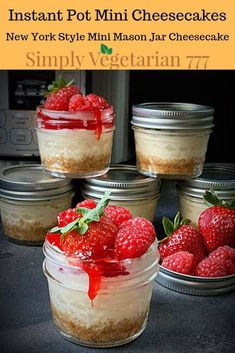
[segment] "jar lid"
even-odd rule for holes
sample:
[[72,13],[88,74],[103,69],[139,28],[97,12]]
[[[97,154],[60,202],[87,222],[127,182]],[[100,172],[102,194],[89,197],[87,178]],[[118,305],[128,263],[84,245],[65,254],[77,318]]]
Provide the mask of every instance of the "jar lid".
[[85,179],[81,186],[83,194],[87,197],[101,198],[106,190],[111,190],[110,200],[136,200],[143,199],[147,197],[156,195],[160,193],[160,179],[155,179],[141,175],[138,172],[136,167],[132,165],[116,164],[111,165],[108,173],[97,178]]
[[215,125],[212,123],[213,119],[214,109],[208,106],[199,105],[190,103],[158,102],[151,102],[149,103],[145,103],[134,105],[132,108],[132,112],[133,116],[131,121],[133,125],[141,127],[149,128],[168,129],[208,129],[213,127]]
[[44,174],[42,166],[39,164],[24,164],[22,165],[14,165],[3,168],[0,172],[0,196],[3,197],[14,200],[38,200],[52,198],[59,198],[62,194],[73,191],[72,181],[67,179],[54,178]]
[[213,189],[217,193],[219,197],[226,199],[230,199],[235,197],[235,164],[229,164],[219,163],[221,164],[213,163],[206,163],[203,168],[203,172],[200,177],[194,179],[182,180],[177,183],[178,190],[190,196],[197,197],[201,198],[204,194],[206,190]]

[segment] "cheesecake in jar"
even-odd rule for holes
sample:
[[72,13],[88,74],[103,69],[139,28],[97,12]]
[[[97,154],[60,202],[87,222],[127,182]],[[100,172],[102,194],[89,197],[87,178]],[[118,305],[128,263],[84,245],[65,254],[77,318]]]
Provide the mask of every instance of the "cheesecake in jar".
[[134,132],[136,152],[137,166],[138,171],[142,174],[154,177],[158,176],[162,178],[185,179],[198,177],[202,172],[210,134],[213,126],[213,117],[214,109],[209,107],[187,103],[145,103],[132,106],[132,125]]
[[64,180],[45,175],[40,164],[22,164],[9,166],[0,171],[0,200],[1,218],[3,229],[3,233],[7,239],[13,242],[24,245],[40,245],[44,242],[47,230],[57,224],[57,214],[61,211],[71,206],[74,193],[72,181],[68,179]]
[[[122,207],[115,208],[104,203],[102,198],[97,205],[91,200],[86,200],[78,204],[76,208],[64,211],[58,215],[58,226],[48,232],[43,248],[45,257],[43,268],[44,273],[47,277],[53,321],[62,336],[66,339],[80,345],[91,347],[113,347],[125,344],[137,338],[145,329],[147,322],[151,299],[153,282],[159,268],[159,258],[158,243],[153,225],[147,220],[132,217],[129,211]],[[117,226],[121,211],[123,218],[129,217],[127,221]],[[110,206],[112,212],[105,213]]]
[[82,178],[102,175],[108,170],[111,157],[114,128],[114,111],[112,106],[106,102],[104,98],[93,94],[83,95],[76,86],[66,86],[49,94],[43,106],[37,107],[37,117],[36,122],[39,151],[42,165],[45,171],[52,176],[63,178]]

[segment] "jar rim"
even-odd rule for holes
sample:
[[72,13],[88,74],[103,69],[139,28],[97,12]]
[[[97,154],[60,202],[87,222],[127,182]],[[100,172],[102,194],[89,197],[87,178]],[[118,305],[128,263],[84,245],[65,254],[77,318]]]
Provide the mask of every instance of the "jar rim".
[[40,112],[45,113],[46,116],[51,118],[52,119],[64,119],[75,120],[79,118],[82,119],[82,118],[88,120],[90,117],[90,120],[95,118],[96,117],[97,113],[100,113],[103,118],[114,114],[114,111],[112,105],[108,108],[101,110],[80,111],[75,111],[73,112],[69,111],[49,110],[45,108],[41,105],[40,105],[36,107],[36,111],[37,115]]

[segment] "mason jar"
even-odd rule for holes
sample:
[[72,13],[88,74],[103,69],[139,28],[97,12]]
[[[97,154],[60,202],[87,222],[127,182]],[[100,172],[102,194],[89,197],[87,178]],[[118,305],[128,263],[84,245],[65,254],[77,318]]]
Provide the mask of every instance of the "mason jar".
[[202,173],[209,138],[213,125],[213,117],[214,109],[210,107],[195,104],[185,103],[158,103],[145,103],[132,106],[132,126],[134,131],[137,165],[139,173],[153,177],[159,176],[163,178],[183,179],[194,178],[198,176]]
[[122,206],[130,210],[133,216],[140,216],[148,219],[153,222],[156,214],[157,204],[160,194],[160,178],[155,179],[139,174],[135,166],[131,165],[118,164],[114,164],[110,166],[109,172],[102,176],[95,178],[85,179],[81,185],[81,190],[85,199],[91,199],[98,202],[103,196],[106,191],[111,190],[109,206],[110,205]]
[[44,241],[47,230],[57,225],[57,216],[59,212],[71,207],[72,199],[74,195],[72,182],[69,180],[63,180],[44,175],[41,165],[35,164],[24,164],[6,167],[0,171],[0,197],[1,219],[3,228],[3,232],[7,239],[13,242],[25,245],[41,245]]
[[203,196],[206,191],[214,190],[218,197],[221,199],[228,201],[235,198],[235,164],[207,163],[204,166],[203,172],[201,176],[197,178],[188,180],[180,180],[177,184],[177,189],[179,197],[179,205],[181,214],[183,218],[187,218],[191,220],[194,225],[198,226],[198,220],[199,216],[205,209],[209,207],[204,201]]
[[[103,260],[82,261],[78,258],[67,256],[46,240],[43,247],[45,258],[43,270],[48,280],[51,307],[54,323],[63,337],[77,344],[90,347],[113,347],[127,343],[135,339],[142,333],[146,326],[149,311],[153,281],[158,271],[159,254],[157,241],[154,242],[143,256],[134,259],[114,260],[110,262]],[[93,295],[88,294],[92,287]]]
[[48,173],[53,176],[63,178],[81,178],[98,176],[103,174],[108,171],[111,157],[114,126],[114,115],[112,107],[99,111],[87,111],[69,112],[53,111],[38,107],[37,110],[37,134],[39,151],[43,168]]

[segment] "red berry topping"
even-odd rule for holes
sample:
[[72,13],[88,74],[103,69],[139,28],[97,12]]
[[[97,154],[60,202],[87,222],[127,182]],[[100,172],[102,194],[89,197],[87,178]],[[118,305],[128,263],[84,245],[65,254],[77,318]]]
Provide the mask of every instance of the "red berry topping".
[[45,102],[44,107],[45,109],[59,111],[68,111],[69,106],[68,102],[66,98],[57,94],[53,93],[48,96]]
[[195,270],[195,272],[196,276],[205,277],[222,277],[226,275],[226,269],[222,262],[218,259],[212,258],[207,258],[203,259],[197,266]]
[[88,199],[86,200],[85,200],[81,202],[79,202],[76,206],[76,208],[84,207],[90,209],[92,209],[96,207],[97,205],[97,203],[92,200]]
[[65,226],[71,222],[77,219],[77,218],[81,218],[81,214],[80,214],[76,212],[76,208],[70,209],[72,208],[68,209],[59,213],[57,217],[58,226],[60,227],[64,227]]
[[107,206],[104,211],[104,213],[108,218],[112,220],[112,221],[117,227],[122,223],[127,220],[128,220],[133,217],[132,216],[131,212],[127,209],[123,207],[119,206]]
[[62,242],[61,245],[62,250],[68,255],[77,256],[81,257],[83,259],[89,258],[90,259],[101,259],[106,257],[106,253],[109,249],[114,247],[115,238],[117,233],[117,229],[113,223],[109,219],[102,215],[98,221],[90,222],[87,230],[85,234],[80,234],[77,229],[72,230],[66,233]]
[[146,253],[150,246],[153,242],[153,237],[149,233],[149,232],[145,230],[135,226],[128,226],[119,230],[116,237],[115,246],[115,252],[118,259],[137,258],[141,256]]
[[163,259],[162,265],[163,267],[168,269],[179,273],[192,275],[194,271],[194,266],[195,262],[194,259],[194,255],[186,251],[180,251],[172,254]]
[[127,226],[133,225],[140,228],[147,230],[153,237],[153,240],[157,239],[156,238],[156,234],[155,229],[152,223],[148,220],[142,217],[135,217],[130,219],[126,221],[125,221],[120,224],[119,229],[120,229]]
[[218,248],[209,254],[208,258],[214,258],[220,260],[224,265],[226,269],[226,271],[228,275],[233,274],[235,274],[235,249],[232,248],[228,246],[223,246]]
[[168,218],[164,217],[163,220],[163,224],[167,237],[159,242],[162,244],[159,247],[160,254],[162,261],[166,257],[176,252],[181,251],[187,251],[194,255],[195,259],[195,264],[198,264],[201,260],[205,258],[206,254],[204,243],[201,234],[194,227],[187,223],[191,221],[185,220],[180,221],[180,217],[178,212],[175,218],[174,223],[169,220]]

